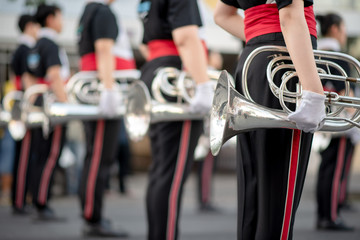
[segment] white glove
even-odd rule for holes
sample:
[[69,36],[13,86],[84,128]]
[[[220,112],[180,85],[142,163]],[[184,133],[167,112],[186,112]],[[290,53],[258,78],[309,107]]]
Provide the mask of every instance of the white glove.
[[325,95],[323,95],[309,91],[303,90],[300,106],[296,110],[296,111],[288,115],[288,120],[295,122],[298,129],[302,130],[305,132],[310,132],[312,133],[318,130],[322,127],[324,123],[325,113]]
[[195,95],[192,100],[190,104],[190,111],[194,113],[196,112],[199,113],[205,113],[209,112],[212,106],[212,103],[214,95],[214,83],[211,81],[206,81],[208,82],[197,84],[196,89]]
[[356,127],[352,127],[352,128],[346,131],[345,130],[345,135],[349,138],[350,138],[351,141],[353,145],[355,145],[360,142],[360,129]]
[[119,92],[113,89],[103,89],[101,92],[99,103],[99,108],[101,113],[107,116],[112,117],[116,114],[116,110],[120,101],[120,97]]

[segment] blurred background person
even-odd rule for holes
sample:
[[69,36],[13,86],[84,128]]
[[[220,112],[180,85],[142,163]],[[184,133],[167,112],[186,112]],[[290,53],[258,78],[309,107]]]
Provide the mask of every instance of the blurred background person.
[[11,188],[13,180],[13,173],[12,175],[15,153],[15,143],[10,134],[7,128],[0,128],[0,186],[1,184],[0,193],[0,205],[7,206],[11,204]]
[[[173,67],[180,70],[185,69],[197,84],[195,95],[190,105],[190,111],[207,114],[211,107],[214,87],[207,74],[207,66],[206,51],[199,35],[199,29],[202,25],[201,18],[197,1],[189,0],[142,0],[138,7],[138,14],[142,21],[144,30],[142,43],[148,46],[141,52],[148,56],[146,64],[141,69],[141,79],[147,86],[150,92],[153,80],[160,68],[167,67]],[[170,240],[178,238],[178,225],[183,187],[192,166],[194,155],[194,151],[203,130],[203,121],[187,121],[161,122],[150,125],[149,134],[151,140],[152,160],[147,188],[146,199],[148,235],[148,240]],[[169,96],[165,96],[168,102],[177,101]]]
[[[347,189],[351,163],[353,155],[354,147],[360,140],[360,131],[355,127],[341,135],[337,134],[332,138],[328,147],[320,152],[321,157],[321,161],[318,173],[316,192],[317,206],[317,229],[321,230],[325,229],[329,230],[348,231],[354,229],[347,225],[339,215],[340,206],[346,204]],[[318,22],[319,20],[322,37],[318,42],[318,49],[322,50],[340,52],[346,48],[347,40],[347,35],[345,23],[341,16],[335,13],[329,13],[324,15],[317,15]],[[344,96],[345,87],[344,83],[335,81],[329,81],[324,83],[324,89],[328,91],[334,91]],[[351,75],[349,66],[345,61],[334,61],[343,68],[350,77]],[[332,73],[342,75],[335,69],[331,69]],[[353,88],[350,94],[353,97]],[[354,111],[354,109],[349,111]]]
[[[110,117],[114,116],[120,100],[119,90],[115,87],[115,80],[113,76],[114,70],[136,69],[130,46],[127,40],[125,29],[119,26],[117,19],[109,6],[115,0],[89,0],[87,3],[80,20],[78,32],[79,36],[78,49],[81,58],[80,65],[80,71],[98,71],[98,75],[101,81],[102,86],[99,103],[99,108],[102,113]],[[82,211],[82,215],[85,221],[83,232],[84,236],[113,237],[127,237],[128,233],[123,230],[114,230],[108,221],[102,215],[104,192],[109,178],[110,168],[115,161],[118,142],[118,136],[120,128],[120,123],[119,119],[109,120],[102,119],[97,121],[90,121],[84,122],[84,126],[86,138],[86,153],[80,186],[80,196]]]
[[[61,9],[55,5],[50,5],[42,4],[38,6],[35,17],[41,26],[38,36],[38,40],[35,46],[30,52],[27,59],[28,72],[36,78],[36,83],[47,84],[58,102],[67,102],[67,95],[65,91],[64,83],[70,76],[70,72],[68,59],[65,50],[59,46],[58,41],[59,34],[62,32],[63,22]],[[58,165],[58,161],[64,144],[65,137],[65,126],[57,125],[50,129],[50,135],[45,138],[41,127],[32,129],[32,166],[31,175],[33,203],[37,210],[37,220],[48,221],[54,221],[63,220],[63,218],[58,217],[48,203],[51,196],[51,192],[53,181],[53,177],[55,169]],[[43,106],[44,102],[43,96],[38,96],[35,101],[35,105],[39,106]]]
[[128,138],[123,120],[121,118],[121,122],[120,131],[118,137],[118,148],[116,157],[118,162],[118,176],[119,192],[122,194],[126,195],[130,193],[128,187],[127,180],[127,176],[131,174],[132,170],[131,163],[131,156],[129,139]]
[[[30,178],[30,174],[31,165],[30,161],[31,155],[31,131],[27,130],[23,139],[23,140],[16,141],[15,158],[13,174],[14,179],[12,187],[12,205],[14,214],[28,214],[29,212],[26,206],[26,199]],[[31,15],[26,14],[19,17],[18,26],[22,34],[19,38],[19,45],[15,51],[11,63],[11,68],[15,75],[14,84],[17,91],[24,91],[30,84],[27,69],[27,58],[30,51],[35,45],[40,27],[39,23],[37,23],[35,17]]]

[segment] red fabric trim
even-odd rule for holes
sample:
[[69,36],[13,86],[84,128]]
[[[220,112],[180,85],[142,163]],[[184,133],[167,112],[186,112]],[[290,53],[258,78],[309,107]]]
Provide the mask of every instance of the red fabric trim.
[[190,134],[191,126],[191,121],[185,121],[183,124],[182,132],[179,151],[178,155],[177,164],[171,189],[169,200],[169,212],[168,217],[167,236],[167,240],[175,240],[175,233],[177,214],[179,196],[180,188],[184,173],[187,157]]
[[179,56],[179,53],[175,44],[173,41],[174,40],[153,40],[149,42],[148,43],[149,56],[147,60],[150,61],[156,58],[167,56]]
[[281,235],[281,240],[287,240],[288,238],[289,232],[292,213],[293,207],[293,203],[295,191],[297,174],[298,169],[298,165],[300,145],[301,131],[299,130],[293,130],[292,144],[291,153],[291,157],[289,167],[288,179],[287,192],[284,215],[283,224]]
[[53,140],[52,143],[50,152],[50,156],[48,157],[47,162],[43,171],[43,172],[40,183],[40,189],[38,195],[38,200],[39,204],[44,205],[46,204],[48,191],[49,189],[50,178],[54,170],[60,151],[61,140],[62,128],[61,126],[56,126],[54,130]]
[[[148,61],[150,61],[157,58],[167,56],[179,56],[179,53],[175,44],[173,40],[167,40],[164,39],[160,40],[153,40],[151,41],[147,44],[149,52],[149,56],[147,60]],[[203,47],[206,54],[206,59],[208,56],[208,49],[205,41],[204,40],[200,41],[202,42]]]
[[[90,53],[81,57],[80,62],[80,70],[83,71],[95,71],[97,70],[97,66],[96,57],[95,53]],[[118,57],[115,57],[115,69],[118,70],[136,69],[135,61],[132,58],[131,60]]]
[[19,91],[20,91],[24,88],[22,88],[22,83],[21,76],[15,76],[15,84],[14,82],[15,86],[15,89]]
[[95,136],[93,153],[90,166],[87,182],[86,192],[86,196],[84,210],[84,215],[86,219],[91,219],[91,218],[93,214],[94,203],[96,183],[100,163],[101,159],[103,144],[105,124],[105,120],[99,120],[97,123]]
[[[246,42],[255,37],[262,35],[271,33],[282,32],[281,30],[279,16],[279,12],[276,4],[262,4],[245,10],[245,19],[244,17],[245,30]],[[316,22],[314,13],[313,6],[309,6],[304,9],[305,16],[309,30],[310,34],[317,37]]]
[[345,202],[346,198],[347,187],[347,183],[349,175],[350,169],[351,164],[353,155],[353,150],[351,150],[348,155],[346,162],[344,174],[343,178],[341,182],[340,193],[339,204],[341,204]]
[[21,150],[18,168],[17,179],[15,202],[15,204],[18,209],[22,209],[24,206],[25,186],[28,164],[30,148],[31,140],[31,132],[28,130],[25,135],[23,140],[22,141],[21,146]]
[[43,84],[50,85],[50,82],[48,81],[44,78],[38,78],[37,80],[37,84]]
[[332,221],[336,221],[338,217],[337,212],[338,208],[339,194],[339,188],[341,177],[341,173],[342,173],[345,156],[346,142],[346,138],[342,137],[340,140],[338,151],[336,167],[335,170],[332,184],[331,201],[331,217]]
[[[51,84],[52,83],[44,78],[38,78],[37,80],[37,84],[44,84],[49,86],[49,88]],[[65,79],[67,80],[63,81],[64,85],[64,87],[67,83],[69,79]]]

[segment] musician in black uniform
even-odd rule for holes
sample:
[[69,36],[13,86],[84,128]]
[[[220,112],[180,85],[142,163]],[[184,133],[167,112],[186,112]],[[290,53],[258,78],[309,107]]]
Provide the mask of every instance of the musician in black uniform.
[[[202,24],[197,1],[189,0],[143,0],[138,7],[139,15],[143,21],[144,29],[143,43],[147,45],[149,53],[147,62],[141,70],[142,74],[141,78],[149,89],[158,69],[164,67],[173,67],[187,70],[197,84],[195,96],[190,105],[190,110],[194,112],[201,112],[205,113],[209,111],[212,103],[213,85],[209,80],[206,72],[207,66],[206,53],[199,36],[199,28]],[[202,121],[189,121],[163,122],[150,125],[150,135],[153,160],[150,171],[146,198],[148,229],[148,240],[175,240],[178,234],[178,221],[180,213],[181,198],[183,185],[192,166],[194,150],[202,130]],[[177,100],[166,96],[169,101]]]
[[[80,71],[97,71],[103,86],[100,96],[99,105],[100,111],[111,117],[115,114],[117,106],[120,104],[119,93],[116,89],[113,74],[114,70],[136,69],[135,64],[131,50],[126,37],[126,31],[119,27],[116,17],[109,6],[114,0],[88,1],[80,21],[79,28],[79,40],[78,47],[81,58]],[[114,162],[117,150],[118,135],[120,127],[120,121],[117,119],[103,120],[84,122],[86,138],[86,153],[80,186],[80,195],[83,217],[86,223],[84,230],[84,235],[93,236],[124,237],[129,235],[124,231],[116,231],[111,228],[108,221],[105,220],[102,215],[103,199],[110,168]]]
[[[35,46],[30,52],[27,59],[28,72],[37,78],[37,83],[47,84],[49,88],[54,94],[57,102],[67,102],[67,97],[64,86],[64,81],[69,78],[70,71],[67,56],[65,50],[59,47],[57,41],[58,35],[62,30],[62,16],[60,8],[54,5],[49,5],[41,4],[38,8],[35,17],[42,27],[39,32],[38,36],[38,40]],[[48,203],[51,193],[52,182],[54,171],[59,159],[64,141],[64,135],[65,131],[64,127],[59,125],[52,128],[48,137],[44,137],[42,129],[40,128],[33,129],[32,134],[32,162],[32,172],[31,177],[32,185],[33,203],[37,210],[39,220],[60,220],[49,206]],[[40,95],[35,101],[35,105],[42,106],[44,99]]]
[[[311,0],[285,0],[267,1],[223,0],[218,2],[215,12],[215,22],[230,33],[246,42],[245,46],[239,60],[236,73],[236,89],[242,94],[241,82],[242,70],[246,58],[255,48],[266,45],[273,45],[286,46],[292,59],[303,89],[300,105],[293,114],[289,115],[289,120],[294,121],[299,129],[259,129],[238,135],[238,170],[238,239],[292,239],[293,226],[296,212],[300,199],[306,172],[312,141],[312,134],[306,132],[314,132],[322,125],[325,114],[325,98],[320,80],[317,72],[312,49],[316,47],[316,23]],[[271,92],[267,82],[266,67],[273,52],[264,52],[254,59],[250,67],[248,77],[249,90],[254,101],[264,106],[277,109],[281,108],[278,100]],[[244,19],[237,13],[238,8],[246,10]],[[295,80],[287,85],[291,91],[295,91]],[[274,82],[278,80],[279,76],[275,76]],[[293,110],[295,106],[290,106]]]
[[[31,144],[31,131],[27,130],[23,140],[16,141],[16,147],[13,173],[12,196],[12,205],[14,214],[25,214],[29,213],[26,208],[26,196],[29,184],[30,170],[29,164]],[[20,16],[18,24],[20,30],[22,34],[19,38],[19,45],[15,51],[11,61],[11,67],[15,75],[15,81],[14,81],[16,90],[20,91],[24,91],[29,80],[31,81],[28,75],[26,66],[27,58],[30,50],[36,43],[37,34],[40,27],[33,16],[25,14],[25,15]]]
[[[320,152],[321,156],[321,163],[319,169],[316,191],[317,203],[317,228],[344,231],[353,230],[353,228],[348,226],[344,223],[339,215],[340,206],[346,200],[347,185],[354,148],[354,144],[360,141],[360,130],[355,127],[345,132],[342,136],[337,135],[331,139],[330,143],[327,148]],[[321,50],[341,52],[342,47],[346,46],[347,38],[345,24],[342,18],[338,14],[330,13],[323,16],[318,14],[317,18],[320,24],[322,37],[318,42],[318,48]],[[341,95],[344,95],[344,82],[328,81],[324,85],[325,90],[335,92]],[[336,59],[335,63],[342,67],[350,77],[350,67],[346,62]],[[333,74],[340,74],[336,69],[330,68]],[[351,95],[354,95],[353,90],[350,88]]]

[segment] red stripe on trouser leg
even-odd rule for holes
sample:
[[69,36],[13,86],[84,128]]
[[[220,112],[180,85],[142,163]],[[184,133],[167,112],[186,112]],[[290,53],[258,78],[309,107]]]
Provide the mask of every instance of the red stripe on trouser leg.
[[177,161],[177,165],[175,171],[172,186],[170,191],[169,204],[168,222],[167,231],[167,240],[171,240],[175,239],[175,232],[177,215],[178,203],[179,192],[184,173],[187,157],[188,148],[189,144],[189,140],[191,127],[191,121],[185,121],[183,124],[182,132],[181,136],[180,145]]
[[285,240],[288,239],[292,213],[293,207],[294,194],[295,192],[296,182],[298,167],[299,154],[301,135],[301,131],[299,130],[293,130],[292,143],[290,158],[288,178],[287,193],[286,199],[285,206],[281,236],[281,240]]
[[38,195],[38,203],[42,205],[46,204],[50,181],[50,178],[56,165],[56,161],[59,156],[61,141],[62,127],[60,126],[56,126],[54,130],[53,138],[49,157],[48,158],[44,169],[43,172],[40,183],[40,189]]
[[340,140],[339,145],[337,159],[336,167],[335,170],[332,184],[331,201],[331,217],[332,221],[334,221],[338,218],[337,213],[339,193],[339,187],[341,175],[343,168],[344,160],[346,145],[346,139],[347,138],[343,137]]
[[352,152],[348,155],[345,168],[344,175],[342,182],[341,182],[339,203],[341,204],[344,203],[344,202],[346,198],[346,191],[348,178],[351,164],[352,160]]
[[100,163],[102,150],[103,146],[103,139],[104,135],[105,121],[100,119],[97,123],[97,124],[94,142],[94,147],[93,154],[89,168],[90,168],[87,181],[86,192],[86,196],[84,210],[84,216],[86,219],[90,219],[92,217],[94,205],[94,199],[96,183],[96,180]]
[[31,140],[31,133],[30,131],[26,131],[26,133],[22,142],[21,145],[20,161],[19,161],[17,178],[16,193],[15,206],[20,209],[23,208],[25,191],[25,184],[27,172],[30,148]]

